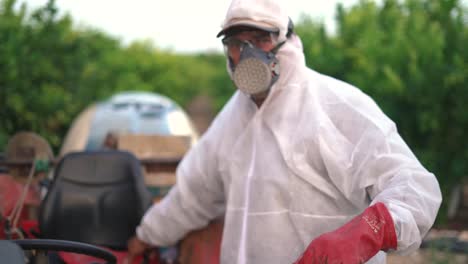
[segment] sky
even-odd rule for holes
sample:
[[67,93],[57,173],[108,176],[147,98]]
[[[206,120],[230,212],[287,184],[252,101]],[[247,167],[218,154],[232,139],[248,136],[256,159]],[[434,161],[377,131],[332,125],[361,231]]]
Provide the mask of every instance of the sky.
[[[215,37],[218,32],[231,0],[101,0],[56,0],[56,4],[61,13],[69,13],[77,27],[92,28],[98,29],[113,37],[120,39],[125,45],[137,40],[149,40],[158,48],[184,53],[211,51],[221,51],[222,47],[219,40]],[[334,22],[335,9],[337,3],[341,3],[346,7],[352,6],[358,0],[287,0],[290,17],[296,22],[302,13],[309,15],[314,19],[324,22],[328,30],[332,31],[335,29]],[[26,3],[29,9],[43,6],[48,0],[20,0],[16,3]]]

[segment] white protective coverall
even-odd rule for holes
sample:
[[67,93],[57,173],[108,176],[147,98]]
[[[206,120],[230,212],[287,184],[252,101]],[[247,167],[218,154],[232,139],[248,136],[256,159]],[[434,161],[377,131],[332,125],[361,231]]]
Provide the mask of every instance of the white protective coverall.
[[[379,108],[372,99],[356,88],[346,83],[307,69],[299,38],[293,35],[277,53],[281,68],[280,77],[259,109],[248,96],[238,91],[232,97],[194,148],[189,151],[177,169],[177,183],[163,201],[149,209],[137,230],[137,237],[153,245],[165,246],[174,244],[188,232],[205,226],[211,220],[224,214],[225,220],[221,251],[221,263],[292,263],[301,255],[312,240],[321,234],[338,228],[366,209],[370,205],[381,202],[387,206],[394,220],[398,243],[398,253],[408,253],[418,248],[422,239],[433,224],[441,201],[441,192],[436,178],[422,166],[397,132],[396,126]],[[385,263],[385,253],[381,251],[367,263]],[[277,23],[284,23],[284,17],[279,17]]]

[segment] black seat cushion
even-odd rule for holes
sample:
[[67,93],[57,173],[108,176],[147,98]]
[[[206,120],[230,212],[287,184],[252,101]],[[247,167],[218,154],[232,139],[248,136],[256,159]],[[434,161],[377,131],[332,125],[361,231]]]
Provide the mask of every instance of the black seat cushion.
[[151,205],[151,196],[144,183],[140,163],[132,153],[121,151],[101,151],[97,152],[77,152],[66,155],[59,163],[55,170],[53,181],[41,206],[39,217],[40,232],[42,238],[70,240],[104,246],[116,249],[125,249],[129,238],[134,235],[135,230],[146,210]]

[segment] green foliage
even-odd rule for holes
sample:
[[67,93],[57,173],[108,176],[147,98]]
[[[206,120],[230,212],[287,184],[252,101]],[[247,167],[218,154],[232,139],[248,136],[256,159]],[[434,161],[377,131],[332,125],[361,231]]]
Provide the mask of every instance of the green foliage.
[[[372,1],[361,0],[358,4],[347,10],[339,5],[337,9],[338,32],[332,36],[325,34],[322,26],[312,23],[309,18],[303,18],[299,24],[298,33],[303,37],[307,61],[311,67],[356,85],[374,98],[383,109],[396,123],[403,137],[425,166],[437,175],[445,197],[450,191],[452,186],[468,175],[468,153],[465,142],[466,132],[468,128],[468,113],[465,105],[468,100],[468,44],[467,9],[457,0],[383,0],[381,6]],[[447,205],[444,200],[443,209]]]
[[[305,15],[296,22],[296,31],[301,37],[308,66],[321,72],[352,83],[372,96],[397,125],[403,137],[426,167],[437,175],[445,196],[450,188],[468,174],[468,149],[464,143],[468,124],[468,112],[464,104],[468,101],[468,12],[460,0],[384,0],[377,4],[373,1],[362,0],[349,9],[337,6],[337,31],[332,34],[326,32],[324,25]],[[127,46],[101,32],[91,29],[76,29],[70,16],[59,16],[54,1],[50,0],[44,7],[29,12],[25,5],[15,9],[16,0],[0,0],[0,150],[4,147],[9,136],[20,130],[31,130],[45,137],[57,150],[74,117],[92,102],[104,99],[118,91],[139,90],[159,92],[168,96],[184,107],[194,96],[204,94],[212,97],[216,111],[220,109],[235,90],[227,74],[224,55],[217,53],[177,54],[159,49],[149,42],[137,42]]]
[[57,151],[69,126],[78,113],[95,101],[102,100],[118,91],[138,90],[159,92],[172,98],[184,107],[197,94],[207,94],[223,100],[214,100],[219,109],[226,99],[228,90],[220,87],[229,87],[228,79],[220,66],[222,58],[221,54],[191,55],[180,55],[158,50],[151,43],[145,42],[134,43],[127,47],[123,47],[120,42],[98,31],[91,29],[78,30],[74,28],[70,16],[59,16],[54,1],[50,1],[43,7],[33,11],[30,16],[25,4],[17,12],[14,8],[16,0],[0,1],[0,105],[0,150],[5,146],[8,137],[21,130],[31,130],[45,137]]

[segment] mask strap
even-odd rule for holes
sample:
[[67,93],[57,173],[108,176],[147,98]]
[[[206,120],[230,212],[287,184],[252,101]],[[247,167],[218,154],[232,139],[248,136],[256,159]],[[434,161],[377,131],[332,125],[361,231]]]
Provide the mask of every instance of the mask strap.
[[286,41],[283,41],[281,42],[270,51],[271,53],[276,54],[280,48],[284,45]]
[[232,58],[229,56],[227,56],[228,60],[229,67],[232,72],[233,72],[235,67],[234,68],[234,64]]

